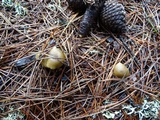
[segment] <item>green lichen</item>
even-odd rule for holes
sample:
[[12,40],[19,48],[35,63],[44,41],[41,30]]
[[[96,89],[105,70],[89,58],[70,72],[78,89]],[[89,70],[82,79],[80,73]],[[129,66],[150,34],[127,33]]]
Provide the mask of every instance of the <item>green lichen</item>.
[[47,6],[48,8],[54,11],[56,10],[56,6],[53,4],[49,3]]
[[[150,101],[144,100],[142,104],[140,105],[133,105],[135,106],[128,104],[130,105],[122,105],[122,109],[127,113],[127,115],[133,116],[131,115],[138,115],[139,119],[140,120],[142,120],[146,118],[148,120],[154,120],[158,118],[158,116],[160,108],[160,101],[158,100]],[[106,119],[114,119],[116,115],[118,115],[122,114],[122,111],[121,110],[117,111],[112,111],[104,110],[103,109],[102,114]],[[113,103],[107,100],[103,103],[106,105],[111,103]]]
[[[103,110],[105,111],[102,111],[102,115],[107,119],[114,119],[116,115],[120,114],[121,112],[121,110],[112,112],[107,110]],[[113,103],[107,100],[103,103],[106,105],[111,103]]]
[[119,115],[117,114],[121,113],[121,109],[120,111],[111,112],[106,110],[105,112],[104,110],[102,114],[105,118],[110,119],[114,119],[116,115]]
[[2,6],[8,7],[12,7],[14,4],[12,0],[2,0]]
[[17,3],[14,5],[15,9],[16,15],[22,15],[23,16],[27,14],[27,9],[22,6],[18,3]]
[[11,0],[2,0],[2,6],[9,8],[14,8],[16,15],[20,15],[23,16],[27,14],[27,9],[23,7],[20,3],[16,2],[15,3]]
[[[13,112],[9,113],[8,113],[7,117],[4,117],[0,120],[17,120],[17,119],[21,120],[25,120],[25,116],[26,115],[22,114],[22,112],[18,110],[18,111]],[[11,106],[10,111],[13,111],[15,109],[12,107]]]
[[122,107],[128,115],[132,115],[134,114],[139,116],[139,120],[143,120],[143,118],[146,118],[151,120],[152,118],[152,120],[158,118],[158,114],[160,109],[160,101],[156,100],[154,101],[150,101],[150,102],[146,100],[144,100],[143,104],[135,107],[136,106],[128,105],[123,105]]

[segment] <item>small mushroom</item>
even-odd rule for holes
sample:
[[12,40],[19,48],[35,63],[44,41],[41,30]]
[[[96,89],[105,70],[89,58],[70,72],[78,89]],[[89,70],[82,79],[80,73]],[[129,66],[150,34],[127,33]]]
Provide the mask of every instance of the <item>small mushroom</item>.
[[119,63],[115,65],[113,72],[113,74],[119,78],[128,77],[130,75],[129,70],[125,65],[119,62]]
[[43,59],[41,63],[42,65],[43,66],[47,68],[54,69],[56,69],[62,66],[66,58],[65,53],[64,55],[64,51],[63,53],[59,48],[58,49],[55,45],[50,51],[47,57],[48,58]]

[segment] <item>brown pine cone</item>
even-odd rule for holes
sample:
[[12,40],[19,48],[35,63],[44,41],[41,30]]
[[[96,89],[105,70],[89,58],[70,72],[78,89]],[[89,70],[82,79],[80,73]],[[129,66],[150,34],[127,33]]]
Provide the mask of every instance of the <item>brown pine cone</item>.
[[126,30],[126,26],[125,13],[126,13],[123,5],[116,2],[114,2],[106,1],[103,6],[100,13],[100,23],[103,28],[108,30],[114,33],[124,33]]
[[81,36],[86,36],[89,32],[91,28],[91,27],[96,25],[97,19],[99,12],[99,6],[96,5],[98,4],[94,4],[90,6],[86,9],[86,10],[84,14],[81,23],[80,21],[80,25],[79,32]]

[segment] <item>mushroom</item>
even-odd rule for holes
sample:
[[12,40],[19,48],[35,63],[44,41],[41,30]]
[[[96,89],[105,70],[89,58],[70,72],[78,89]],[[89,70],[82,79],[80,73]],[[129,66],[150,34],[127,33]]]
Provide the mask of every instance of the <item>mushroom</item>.
[[63,51],[55,46],[50,50],[50,51],[48,55],[45,59],[43,59],[41,63],[42,65],[43,66],[47,68],[54,69],[60,68],[63,64],[66,58],[66,57]]
[[119,78],[128,77],[130,75],[129,70],[125,65],[119,62],[119,63],[115,65],[113,72],[113,74]]

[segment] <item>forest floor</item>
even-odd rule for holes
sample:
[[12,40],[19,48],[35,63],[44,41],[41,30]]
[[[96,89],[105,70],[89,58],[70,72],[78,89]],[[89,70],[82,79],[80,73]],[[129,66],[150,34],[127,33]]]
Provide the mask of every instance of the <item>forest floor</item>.
[[[160,2],[157,0],[142,0],[138,1],[130,0],[118,0],[118,2],[124,5],[126,12],[127,32],[122,35],[121,39],[115,34],[102,30],[94,25],[88,36],[84,37],[80,37],[78,31],[82,15],[79,16],[68,9],[68,4],[66,0],[22,0],[24,1],[17,0],[3,3],[8,0],[2,0],[0,3],[0,118],[5,119],[8,115],[13,116],[17,119],[38,120],[69,120],[73,119],[77,120],[81,119],[92,120],[114,119],[121,120],[131,120],[155,118],[160,118],[159,107],[160,109]],[[55,44],[66,54],[67,58],[64,64],[61,68],[54,70],[47,69],[41,66],[41,60],[24,61],[24,66],[16,66],[15,63],[22,58],[32,55],[39,51],[43,51],[43,53],[47,53]],[[130,76],[123,78],[118,78],[113,75],[113,68],[119,61],[129,68]]]

